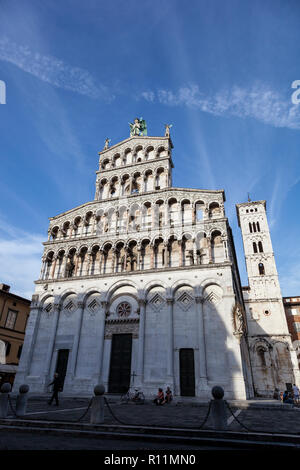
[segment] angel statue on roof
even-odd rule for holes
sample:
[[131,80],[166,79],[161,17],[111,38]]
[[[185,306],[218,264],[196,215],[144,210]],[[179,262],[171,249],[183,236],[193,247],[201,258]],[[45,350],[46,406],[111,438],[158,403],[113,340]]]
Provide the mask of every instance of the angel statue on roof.
[[146,136],[147,134],[147,126],[145,120],[144,121],[142,117],[140,119],[136,118],[134,119],[134,123],[129,123],[130,129],[130,137],[133,136],[137,136],[141,135],[142,136]]

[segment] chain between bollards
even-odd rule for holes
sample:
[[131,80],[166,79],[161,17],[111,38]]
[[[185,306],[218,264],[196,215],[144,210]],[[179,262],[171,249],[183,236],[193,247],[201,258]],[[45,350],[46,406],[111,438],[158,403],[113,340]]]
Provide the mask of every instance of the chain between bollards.
[[8,400],[9,406],[14,416],[14,417],[18,418],[18,416],[16,410],[14,409],[12,404],[10,395],[8,393]]
[[230,412],[233,417],[238,423],[241,426],[246,430],[249,432],[254,432],[254,431],[250,429],[242,423],[241,422],[234,414],[230,406],[226,400],[225,399],[225,403]]

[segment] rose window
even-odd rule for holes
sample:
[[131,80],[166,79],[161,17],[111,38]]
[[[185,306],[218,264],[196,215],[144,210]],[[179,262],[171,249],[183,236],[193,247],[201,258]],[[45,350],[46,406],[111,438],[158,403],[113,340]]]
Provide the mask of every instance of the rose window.
[[117,309],[117,313],[119,317],[127,317],[130,315],[131,311],[131,305],[127,302],[122,302],[118,305]]

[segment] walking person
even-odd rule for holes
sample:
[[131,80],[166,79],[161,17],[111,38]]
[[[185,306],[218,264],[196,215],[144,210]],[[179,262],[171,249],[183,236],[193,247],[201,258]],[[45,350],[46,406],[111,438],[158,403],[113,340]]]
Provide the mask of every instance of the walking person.
[[57,372],[56,374],[55,372],[53,381],[47,386],[49,386],[53,385],[53,392],[51,397],[48,403],[50,406],[55,398],[56,406],[59,406],[58,393],[58,392],[62,390],[61,381]]
[[294,401],[297,405],[299,402],[299,394],[300,394],[298,386],[295,385],[297,384],[293,384],[293,391]]

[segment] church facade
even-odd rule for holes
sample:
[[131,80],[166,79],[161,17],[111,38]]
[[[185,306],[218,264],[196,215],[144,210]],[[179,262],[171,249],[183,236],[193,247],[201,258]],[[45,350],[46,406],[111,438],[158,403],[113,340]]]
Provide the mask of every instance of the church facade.
[[103,383],[108,393],[122,393],[130,387],[139,387],[148,398],[154,395],[159,387],[170,386],[175,396],[190,396],[209,398],[213,385],[222,385],[227,398],[249,399],[255,394],[270,395],[277,386],[298,382],[298,365],[286,324],[264,203],[260,201],[236,205],[243,237],[250,287],[242,289],[231,230],[224,209],[225,195],[223,190],[206,190],[172,187],[172,142],[168,125],[163,137],[147,137],[145,122],[135,119],[129,138],[110,147],[108,138],[99,159],[94,200],[51,218],[47,240],[44,245],[41,274],[36,283],[19,369],[14,387],[26,382],[34,393],[44,393],[56,370],[64,380],[65,394],[91,394],[96,384]]

